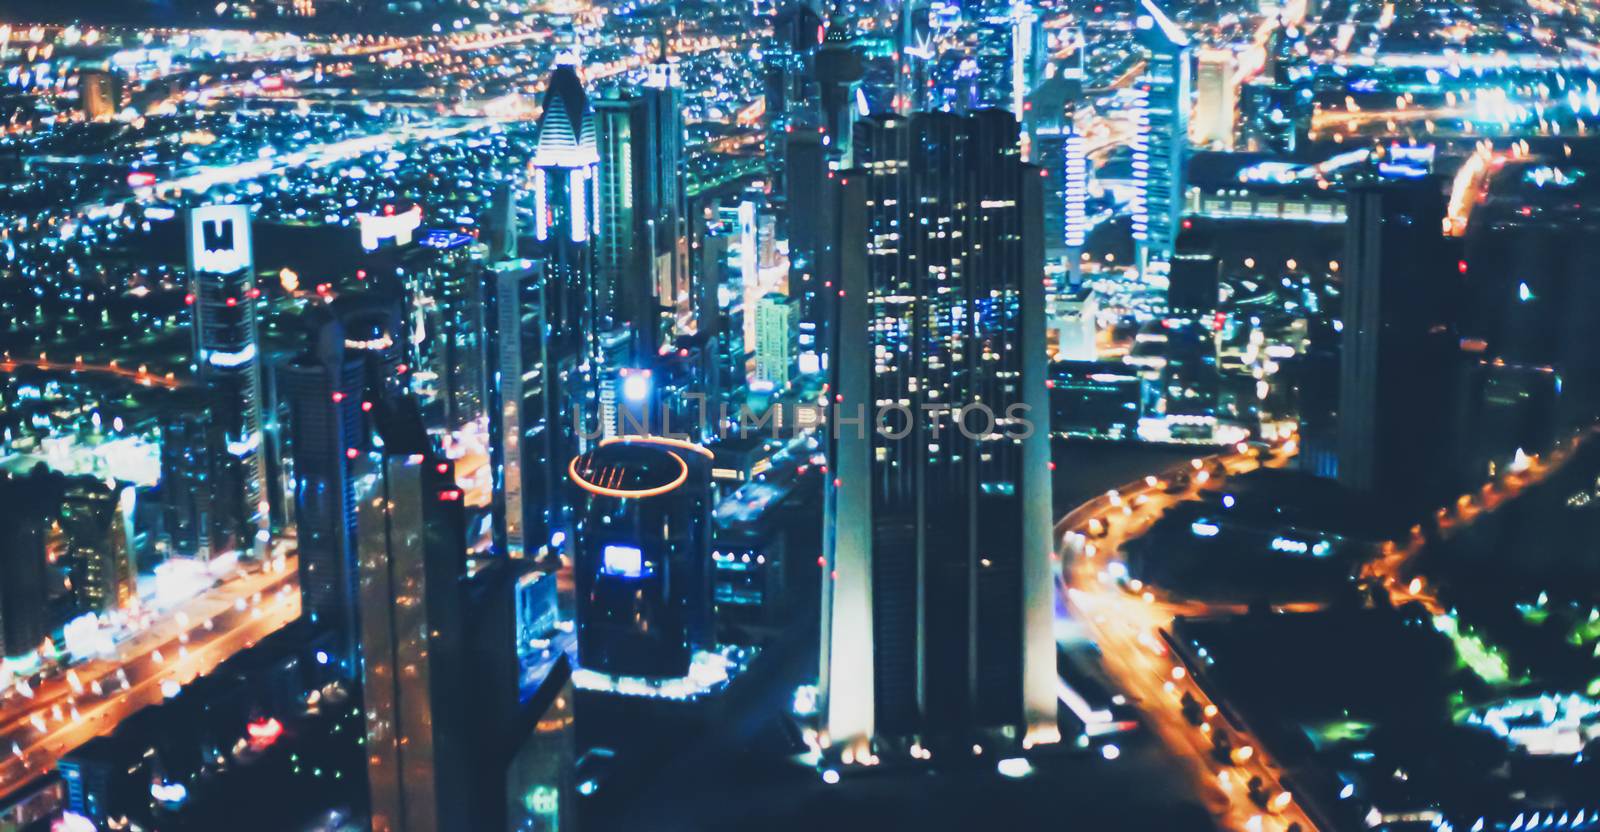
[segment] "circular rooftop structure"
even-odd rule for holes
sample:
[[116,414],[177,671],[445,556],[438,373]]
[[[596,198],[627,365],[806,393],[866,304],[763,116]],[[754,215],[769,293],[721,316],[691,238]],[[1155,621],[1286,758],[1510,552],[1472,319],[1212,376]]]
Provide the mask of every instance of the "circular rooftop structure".
[[684,484],[688,478],[689,466],[673,446],[649,440],[605,442],[589,452],[575,457],[569,465],[569,475],[578,486],[593,494],[624,499],[643,499],[669,493]]

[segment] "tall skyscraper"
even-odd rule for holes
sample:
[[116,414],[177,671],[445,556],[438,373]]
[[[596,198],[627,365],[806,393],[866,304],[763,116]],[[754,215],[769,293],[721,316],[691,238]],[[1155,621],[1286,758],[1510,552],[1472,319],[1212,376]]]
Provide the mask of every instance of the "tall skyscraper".
[[1141,271],[1154,261],[1166,261],[1173,253],[1181,218],[1191,88],[1190,75],[1190,49],[1188,36],[1151,0],[1141,0],[1135,28],[1138,40],[1150,52],[1145,71],[1135,87],[1139,112],[1138,132],[1133,144],[1133,165],[1137,187],[1133,205],[1133,228]]
[[278,368],[277,383],[288,409],[293,477],[292,481],[303,613],[314,626],[333,633],[338,652],[334,661],[347,679],[359,678],[360,639],[356,558],[357,518],[351,464],[368,445],[364,413],[372,407],[366,384],[367,366],[358,352],[345,350],[345,331],[336,321],[329,321],[317,330],[313,348]]
[[1344,266],[1343,332],[1337,430],[1337,479],[1346,487],[1377,495],[1407,526],[1419,513],[1458,493],[1450,479],[1452,453],[1450,431],[1460,359],[1451,307],[1459,242],[1441,234],[1446,204],[1442,183],[1430,178],[1361,188],[1350,193]]
[[570,422],[572,414],[557,410],[551,385],[545,301],[546,295],[542,269],[537,261],[522,260],[493,264],[488,271],[484,290],[491,378],[488,406],[490,429],[491,470],[494,476],[496,549],[516,558],[545,546],[559,511],[553,461],[554,441],[562,420]]
[[686,214],[682,184],[682,98],[669,63],[652,64],[650,83],[636,90],[612,90],[594,103],[599,156],[598,290],[601,294],[599,316],[611,325],[631,330],[635,362],[654,357],[669,341],[680,324],[690,317],[688,292]]
[[353,464],[359,546],[359,590],[362,626],[362,689],[373,832],[436,832],[465,829],[469,741],[462,728],[467,720],[462,649],[461,579],[465,572],[465,515],[449,462],[432,447],[415,408],[402,401],[398,407],[379,407],[374,429],[381,442]]
[[[186,220],[188,263],[195,352],[199,380],[207,392],[212,499],[210,521],[214,528],[207,541],[227,541],[226,548],[243,555],[263,551],[268,537],[266,467],[262,447],[262,387],[256,303],[261,291],[255,284],[249,209],[242,205],[210,205],[189,210]],[[203,557],[214,558],[226,553],[210,546]]]
[[1080,251],[1086,240],[1089,173],[1085,139],[1077,127],[1078,102],[1083,97],[1083,75],[1081,50],[1058,73],[1042,82],[1031,94],[1024,126],[1030,139],[1031,161],[1043,170],[1045,201],[1043,212],[1046,257],[1053,262],[1064,262],[1069,268],[1069,282],[1075,285],[1080,279]]
[[1237,69],[1233,52],[1223,49],[1203,49],[1199,56],[1197,81],[1196,122],[1193,126],[1193,142],[1200,147],[1231,151],[1234,147],[1234,132],[1238,109],[1239,93],[1235,77]]
[[1042,79],[1044,64],[1048,57],[1047,34],[1040,22],[1038,15],[1025,0],[1014,0],[1010,10],[1011,32],[1010,79],[1011,89],[1010,106],[1013,117],[1020,122],[1025,116],[1027,98]]
[[595,320],[598,299],[592,239],[600,227],[600,213],[597,209],[597,169],[601,159],[595,141],[595,115],[578,74],[578,61],[567,53],[556,61],[544,93],[544,111],[539,117],[539,141],[533,152],[533,223],[539,258],[544,262],[550,342],[555,351],[579,364],[573,369],[581,373],[598,347]]
[[1042,193],[1039,169],[1021,163],[1017,123],[1004,111],[985,111],[966,118],[938,113],[867,118],[857,126],[857,168],[838,174],[840,255],[830,371],[835,395],[826,514],[821,684],[826,733],[844,761],[866,759],[874,736],[962,749],[1008,736],[1025,746],[1057,739],[1050,566],[1051,531],[1046,408]]
[[[550,418],[540,424],[525,422],[516,428],[526,436],[532,430],[549,430],[550,459],[570,459],[584,449],[597,424],[598,382],[604,368],[597,317],[601,294],[595,281],[594,236],[600,228],[597,194],[600,157],[595,140],[595,117],[574,57],[558,58],[544,94],[544,111],[539,117],[539,141],[533,155],[534,248],[542,268],[542,302],[522,301],[523,310],[538,309],[544,320],[541,330],[525,331],[543,343],[544,369],[535,387],[550,401]],[[551,525],[565,525],[565,512],[553,490],[543,496],[526,493],[533,471],[523,477],[523,512],[542,512],[550,525],[522,530],[523,542],[517,545],[512,506],[506,506],[506,551],[512,553],[537,550],[548,540],[533,533],[547,534]],[[502,307],[492,313],[498,321],[526,316]],[[516,451],[506,447],[500,452],[503,459],[514,459]],[[501,408],[518,395],[500,395]],[[525,381],[521,395],[535,395]],[[519,371],[533,371],[531,363],[523,362]],[[512,482],[511,470],[501,470],[507,482]],[[501,386],[509,383],[502,364]]]

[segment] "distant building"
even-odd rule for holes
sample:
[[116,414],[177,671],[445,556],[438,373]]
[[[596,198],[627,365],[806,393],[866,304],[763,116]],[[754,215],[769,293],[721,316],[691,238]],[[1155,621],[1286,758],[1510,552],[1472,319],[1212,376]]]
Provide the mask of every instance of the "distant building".
[[1139,109],[1138,133],[1133,144],[1133,162],[1137,192],[1133,204],[1133,228],[1141,271],[1154,261],[1166,261],[1174,251],[1182,209],[1185,155],[1188,143],[1188,121],[1191,102],[1190,60],[1191,50],[1188,37],[1152,0],[1141,0],[1136,21],[1136,34],[1150,52],[1145,71],[1135,86]]
[[786,295],[770,293],[761,298],[756,307],[756,370],[753,380],[775,390],[787,389],[794,360],[794,306]]
[[70,565],[76,612],[104,614],[129,606],[137,597],[136,578],[131,542],[131,519],[133,492],[131,488],[114,488],[93,477],[77,477],[67,480],[61,502],[58,524],[65,539],[67,560]]
[[686,205],[683,187],[683,155],[682,94],[669,64],[659,63],[651,66],[651,83],[627,92],[613,91],[595,101],[595,121],[599,156],[597,282],[601,317],[632,332],[635,361],[657,354],[669,341],[679,321],[690,318]]
[[63,581],[59,574],[53,575],[46,550],[51,540],[51,516],[54,512],[52,490],[42,482],[51,476],[37,470],[28,477],[0,477],[0,658],[21,658],[31,655],[60,623],[51,611],[51,599],[61,594]]
[[121,95],[122,91],[120,78],[106,70],[86,70],[80,71],[78,78],[78,92],[80,100],[80,106],[86,118],[93,121],[107,120],[115,117],[121,109]]
[[409,330],[419,367],[411,375],[411,387],[421,401],[430,429],[461,431],[485,417],[486,366],[483,288],[489,249],[466,235],[446,230],[433,230],[420,237],[419,256],[409,265]]
[[1234,134],[1237,117],[1239,93],[1235,77],[1237,71],[1236,60],[1231,50],[1206,49],[1201,51],[1199,58],[1197,84],[1197,99],[1195,107],[1195,122],[1192,128],[1192,139],[1198,147],[1231,151],[1234,147]]

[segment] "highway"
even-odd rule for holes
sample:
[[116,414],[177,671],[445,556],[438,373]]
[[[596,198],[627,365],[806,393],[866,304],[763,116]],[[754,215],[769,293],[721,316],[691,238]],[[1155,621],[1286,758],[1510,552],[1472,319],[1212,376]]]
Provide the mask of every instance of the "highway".
[[117,646],[117,657],[81,663],[30,688],[19,684],[5,691],[0,702],[0,798],[51,770],[61,756],[97,735],[110,733],[119,722],[146,706],[162,701],[173,689],[207,673],[228,658],[300,617],[296,556],[273,560],[268,570],[236,576],[182,604],[147,629]]
[[[1161,635],[1177,616],[1236,614],[1244,610],[1159,596],[1156,589],[1133,581],[1124,586],[1116,580],[1122,544],[1144,532],[1166,509],[1211,483],[1213,470],[1239,475],[1262,464],[1249,453],[1236,453],[1193,462],[1184,474],[1193,476],[1187,490],[1167,494],[1167,480],[1183,471],[1184,465],[1096,498],[1066,514],[1055,529],[1066,541],[1060,587],[1069,613],[1081,623],[1101,650],[1107,675],[1139,705],[1147,726],[1188,770],[1207,807],[1223,828],[1248,832],[1312,832],[1318,828],[1281,782],[1280,768],[1268,757],[1257,740],[1238,726],[1227,726],[1212,703],[1165,644]],[[1218,731],[1230,732],[1233,750],[1227,763],[1215,756],[1212,736]],[[1206,719],[1197,726],[1186,720],[1182,703],[1185,693],[1197,701]],[[1259,777],[1258,793],[1265,797],[1266,809],[1252,800],[1248,783]],[[1103,536],[1083,534],[1094,520],[1104,525]],[[1264,464],[1281,466],[1289,456],[1275,452]]]

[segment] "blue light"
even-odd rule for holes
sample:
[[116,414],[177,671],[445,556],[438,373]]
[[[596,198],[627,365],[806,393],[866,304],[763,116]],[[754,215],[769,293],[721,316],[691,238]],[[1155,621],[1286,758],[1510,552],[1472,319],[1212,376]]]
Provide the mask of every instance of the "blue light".
[[319,665],[327,665],[330,659],[328,652],[319,650],[315,655],[316,660]]
[[1200,537],[1213,537],[1220,533],[1220,527],[1213,523],[1205,521],[1196,521],[1191,526],[1191,530],[1194,535]]

